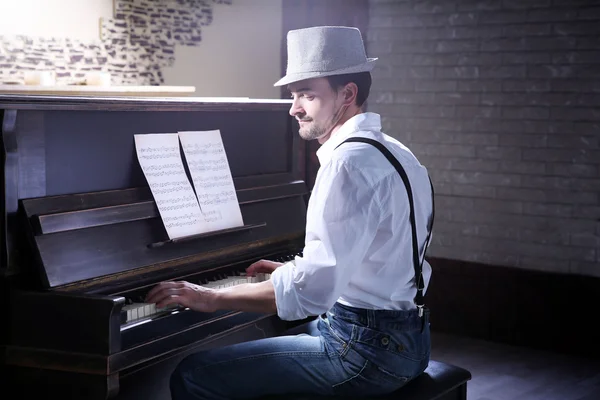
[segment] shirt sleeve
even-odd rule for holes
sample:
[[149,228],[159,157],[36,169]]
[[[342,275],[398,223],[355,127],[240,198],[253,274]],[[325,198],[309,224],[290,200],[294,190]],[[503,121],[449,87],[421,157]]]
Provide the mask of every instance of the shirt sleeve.
[[353,273],[359,268],[379,224],[380,211],[375,193],[359,169],[349,164],[341,162],[336,163],[332,162],[320,172],[308,205],[305,244],[302,256],[277,268],[270,277],[274,286],[278,317],[284,320],[295,320],[321,314],[331,308],[347,286]]

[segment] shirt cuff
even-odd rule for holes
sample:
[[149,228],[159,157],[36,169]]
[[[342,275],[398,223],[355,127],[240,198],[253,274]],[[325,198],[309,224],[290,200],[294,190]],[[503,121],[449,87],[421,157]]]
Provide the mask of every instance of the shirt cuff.
[[293,284],[295,263],[289,262],[274,270],[270,278],[274,287],[277,312],[277,315],[283,320],[291,321],[305,318],[304,316],[300,315],[297,304],[295,289]]

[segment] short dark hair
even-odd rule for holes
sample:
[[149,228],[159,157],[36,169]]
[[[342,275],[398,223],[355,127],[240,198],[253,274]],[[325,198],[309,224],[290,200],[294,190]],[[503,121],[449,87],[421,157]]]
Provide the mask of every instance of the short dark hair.
[[369,96],[372,80],[370,72],[360,72],[358,73],[335,75],[326,77],[332,89],[337,90],[342,87],[351,82],[356,83],[358,90],[356,99],[356,103],[360,108]]

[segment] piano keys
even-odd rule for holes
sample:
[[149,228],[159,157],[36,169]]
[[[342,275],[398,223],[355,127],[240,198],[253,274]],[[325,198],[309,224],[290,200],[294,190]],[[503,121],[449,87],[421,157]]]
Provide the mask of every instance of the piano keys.
[[[138,296],[133,300],[128,298],[121,312],[121,327],[125,329],[133,323],[148,321],[155,317],[186,309],[176,306],[169,306],[162,308],[157,308],[156,304],[143,302],[143,296]],[[192,282],[208,288],[220,289],[248,283],[257,283],[269,280],[271,274],[267,273],[258,273],[253,276],[247,275],[246,272],[238,271],[231,274],[224,274],[218,275],[210,279],[201,279],[196,282]],[[292,259],[292,254],[285,257],[279,257],[278,260],[288,260]],[[295,255],[301,256],[301,252]]]
[[[156,305],[143,303],[147,291],[163,280],[186,280],[212,288],[270,279],[269,275],[244,276],[247,266],[261,258],[285,262],[302,255],[307,199],[310,193],[305,181],[306,149],[288,112],[290,100],[228,100],[174,99],[104,98],[0,95],[4,155],[2,227],[0,281],[4,290],[3,307],[6,326],[2,333],[4,375],[23,394],[31,390],[45,397],[54,392],[62,398],[165,398],[168,394],[168,378],[177,360],[198,349],[280,334],[295,325],[271,315],[227,311],[201,313],[177,306],[156,309]],[[136,158],[133,134],[142,133],[219,129],[226,149],[245,226],[170,241]]]

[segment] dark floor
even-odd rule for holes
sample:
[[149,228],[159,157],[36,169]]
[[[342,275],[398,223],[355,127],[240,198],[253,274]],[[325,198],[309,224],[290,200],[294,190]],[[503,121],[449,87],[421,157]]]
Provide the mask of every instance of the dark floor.
[[600,360],[592,360],[544,351],[530,349],[439,333],[432,333],[432,359],[460,366],[470,371],[473,377],[468,384],[468,400],[600,400]]

